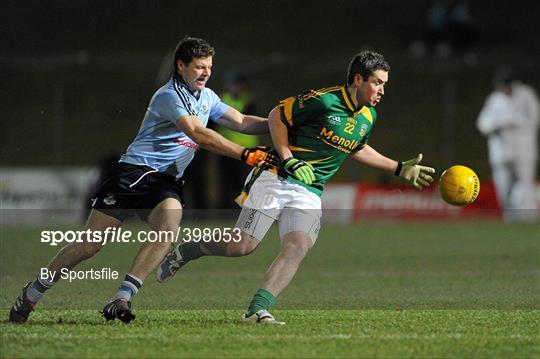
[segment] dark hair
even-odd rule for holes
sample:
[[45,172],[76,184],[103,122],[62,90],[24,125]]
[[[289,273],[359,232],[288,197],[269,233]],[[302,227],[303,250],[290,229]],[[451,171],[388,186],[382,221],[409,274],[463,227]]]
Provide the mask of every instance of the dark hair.
[[354,81],[354,77],[356,74],[360,74],[363,80],[367,80],[374,71],[379,70],[390,71],[390,66],[381,54],[371,51],[361,51],[361,52],[354,56],[350,63],[348,68],[347,79],[348,84],[352,84]]
[[496,88],[509,85],[515,80],[517,80],[517,76],[515,71],[512,67],[506,66],[504,67],[499,67],[496,71],[493,77],[493,86]]
[[180,60],[187,65],[195,58],[207,57],[214,56],[215,52],[214,48],[207,42],[202,39],[193,37],[185,36],[178,44],[175,51],[174,58],[173,67],[175,74],[177,71],[177,61]]

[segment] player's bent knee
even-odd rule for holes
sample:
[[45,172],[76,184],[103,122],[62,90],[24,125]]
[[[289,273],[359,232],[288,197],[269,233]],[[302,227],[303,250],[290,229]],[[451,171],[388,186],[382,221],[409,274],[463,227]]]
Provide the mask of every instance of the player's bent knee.
[[243,255],[248,255],[254,252],[258,247],[260,243],[260,240],[244,232],[242,232],[243,251]]
[[245,255],[245,251],[242,245],[235,243],[236,244],[228,245],[227,247],[226,256],[229,257],[238,257],[243,256]]
[[250,254],[254,252],[256,250],[257,246],[250,243],[245,243],[241,248],[240,256],[245,256]]
[[258,246],[260,242],[254,237],[242,231],[240,239],[236,242],[231,242],[227,247],[227,255],[236,257],[249,255],[255,251]]
[[309,242],[302,241],[302,242],[292,244],[289,249],[292,252],[298,256],[305,256],[308,252],[310,247],[309,246]]
[[283,244],[282,251],[288,253],[297,257],[301,257],[305,256],[308,252],[311,246],[311,241],[309,237],[306,233],[296,233],[292,232],[283,237]]
[[234,243],[227,246],[227,251],[226,255],[230,257],[238,257],[245,256],[250,254],[254,251],[256,247],[253,247],[249,245],[247,245],[243,243]]

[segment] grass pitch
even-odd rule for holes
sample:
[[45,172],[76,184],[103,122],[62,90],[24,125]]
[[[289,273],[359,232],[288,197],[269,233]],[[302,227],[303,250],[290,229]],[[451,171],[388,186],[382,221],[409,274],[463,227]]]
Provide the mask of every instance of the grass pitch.
[[[160,284],[149,277],[133,303],[138,318],[130,325],[104,321],[97,313],[117,288],[119,280],[59,282],[45,297],[26,325],[12,325],[3,320],[0,324],[0,356],[5,357],[210,357],[216,356],[240,357],[461,357],[540,358],[540,229],[538,225],[506,225],[496,222],[427,223],[363,223],[352,226],[324,225],[317,243],[304,262],[295,280],[279,299],[273,313],[288,324],[282,327],[243,325],[239,319],[279,248],[277,232],[270,233],[255,254],[242,258],[203,258],[188,265],[170,282]],[[2,228],[0,246],[0,314],[6,319],[9,308],[24,283],[32,278],[40,266],[44,266],[58,248],[39,243],[40,228]],[[123,275],[140,245],[111,244],[77,269],[110,267]]]

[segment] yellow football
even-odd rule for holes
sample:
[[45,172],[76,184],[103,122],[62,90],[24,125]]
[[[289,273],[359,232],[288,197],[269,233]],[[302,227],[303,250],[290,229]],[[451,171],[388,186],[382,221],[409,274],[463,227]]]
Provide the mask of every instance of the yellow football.
[[478,195],[480,190],[480,182],[478,177],[473,170],[465,166],[459,165],[454,165],[443,172],[439,181],[439,191],[443,200],[451,205],[460,206],[468,205],[474,202]]

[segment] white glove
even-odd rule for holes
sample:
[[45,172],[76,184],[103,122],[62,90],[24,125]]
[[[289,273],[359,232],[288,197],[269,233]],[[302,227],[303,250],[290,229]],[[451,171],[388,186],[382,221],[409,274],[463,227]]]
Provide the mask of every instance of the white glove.
[[421,190],[425,187],[428,187],[433,180],[433,179],[429,174],[435,174],[435,169],[430,167],[418,165],[421,161],[423,157],[423,154],[418,154],[415,158],[399,163],[397,168],[395,174],[396,175],[404,179],[413,185],[416,189]]

